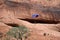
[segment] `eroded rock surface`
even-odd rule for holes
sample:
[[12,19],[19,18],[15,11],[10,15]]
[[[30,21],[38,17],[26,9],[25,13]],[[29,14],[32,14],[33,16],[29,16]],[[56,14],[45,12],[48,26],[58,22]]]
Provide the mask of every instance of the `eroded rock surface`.
[[[43,0],[41,1],[42,2],[44,3],[45,2],[46,4],[41,4],[39,1],[32,1],[30,0],[30,1],[26,0],[25,1],[24,0],[23,1],[22,0],[18,0],[16,1],[16,0],[3,0],[1,1],[1,6],[0,9],[1,11],[0,11],[0,18],[1,20],[0,21],[2,21],[6,23],[5,20],[9,20],[7,22],[12,22],[11,19],[13,17],[13,18],[24,19],[26,20],[27,19],[27,20],[38,20],[38,21],[51,22],[52,23],[52,22],[59,23],[60,22],[60,8],[58,6],[56,7],[55,5],[57,5],[60,4],[59,2],[56,2],[60,0],[58,0],[55,2],[55,1],[53,2],[53,1],[50,2],[52,3],[52,6],[49,3],[46,3],[46,1],[43,2]],[[55,5],[53,6],[53,3],[55,3]],[[50,6],[47,5],[47,4],[49,4]],[[37,2],[37,3],[34,3],[34,2]],[[47,5],[47,6],[44,6],[44,5]],[[47,2],[49,2],[48,0]],[[56,3],[58,3],[58,4],[56,4]],[[36,14],[38,14],[37,16]],[[33,16],[35,16],[33,17]],[[52,2],[53,2],[53,3]],[[5,15],[4,14],[5,14]],[[1,19],[2,18],[2,19]]]
[[[26,40],[41,40],[39,39],[44,40],[60,40],[60,0],[22,0],[24,1],[20,0],[0,0],[0,29],[1,35],[0,36],[7,33],[11,28],[15,26],[19,26],[23,25],[31,30],[31,36],[27,38],[29,39]],[[35,24],[31,23],[30,23],[31,22],[33,22],[34,20],[34,23],[36,22],[40,22]],[[14,40],[18,40],[16,39],[14,39]],[[29,22],[26,21],[31,21]],[[25,21],[23,20],[27,20]],[[51,24],[52,23],[54,24]],[[55,25],[55,23],[56,23],[56,24]],[[3,34],[2,35],[2,33],[3,33]],[[49,38],[48,39],[48,37],[49,37]],[[12,39],[12,40],[13,40],[13,39]]]

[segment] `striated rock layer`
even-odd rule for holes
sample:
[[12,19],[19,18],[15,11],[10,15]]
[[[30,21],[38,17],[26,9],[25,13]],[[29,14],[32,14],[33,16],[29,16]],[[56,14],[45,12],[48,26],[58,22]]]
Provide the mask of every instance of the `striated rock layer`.
[[[5,20],[8,20],[10,22],[10,19],[12,23],[12,20],[10,18],[14,17],[19,19],[24,19],[24,20],[36,20],[41,22],[42,21],[42,22],[51,22],[52,23],[52,22],[59,23],[60,22],[60,8],[59,8],[59,5],[60,3],[58,2],[59,0],[53,2],[53,1],[44,1],[42,0],[40,4],[40,1],[32,1],[32,0],[30,0],[28,1],[28,0],[23,0],[23,1],[22,0],[18,0],[16,1],[16,0],[0,0],[1,3],[1,5],[0,5],[0,19],[1,19],[0,21],[2,21],[5,22]],[[45,2],[46,4],[42,4],[43,3]],[[51,5],[50,5],[50,2],[51,2]],[[53,3],[55,3],[54,5]],[[47,5],[48,3],[49,5]],[[46,2],[47,2],[47,3]],[[51,5],[52,5],[52,6]],[[56,5],[56,6],[55,6]],[[2,19],[1,18],[2,18]]]

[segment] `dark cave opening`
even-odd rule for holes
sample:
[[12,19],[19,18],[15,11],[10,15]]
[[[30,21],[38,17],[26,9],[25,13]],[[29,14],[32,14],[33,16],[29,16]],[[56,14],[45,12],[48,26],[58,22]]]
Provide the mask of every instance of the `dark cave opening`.
[[26,19],[19,19],[22,20],[27,21],[31,23],[37,23],[48,24],[57,24],[58,22],[57,21],[53,21],[43,20],[38,20]]
[[7,25],[14,27],[19,27],[19,25],[18,24],[10,23],[12,24],[8,23]]

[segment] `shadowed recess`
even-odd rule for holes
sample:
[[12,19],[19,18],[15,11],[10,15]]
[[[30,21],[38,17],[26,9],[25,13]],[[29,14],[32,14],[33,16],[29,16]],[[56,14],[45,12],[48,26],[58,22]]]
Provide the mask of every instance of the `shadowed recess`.
[[13,27],[19,27],[19,25],[17,24],[13,24],[15,23],[11,24],[13,23],[9,24],[10,23],[6,24]]
[[59,22],[55,21],[51,21],[45,20],[40,20],[28,19],[19,19],[22,20],[27,21],[31,23],[37,23],[48,24],[57,24]]

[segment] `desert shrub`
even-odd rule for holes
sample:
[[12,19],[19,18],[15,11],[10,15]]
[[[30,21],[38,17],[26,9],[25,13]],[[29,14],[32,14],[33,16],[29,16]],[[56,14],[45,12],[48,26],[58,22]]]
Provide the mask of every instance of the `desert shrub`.
[[17,39],[18,40],[18,39],[23,40],[24,38],[24,40],[30,35],[29,30],[29,29],[23,26],[18,26],[20,27],[14,27],[11,29],[9,29],[11,30],[7,32],[7,36],[8,35]]

